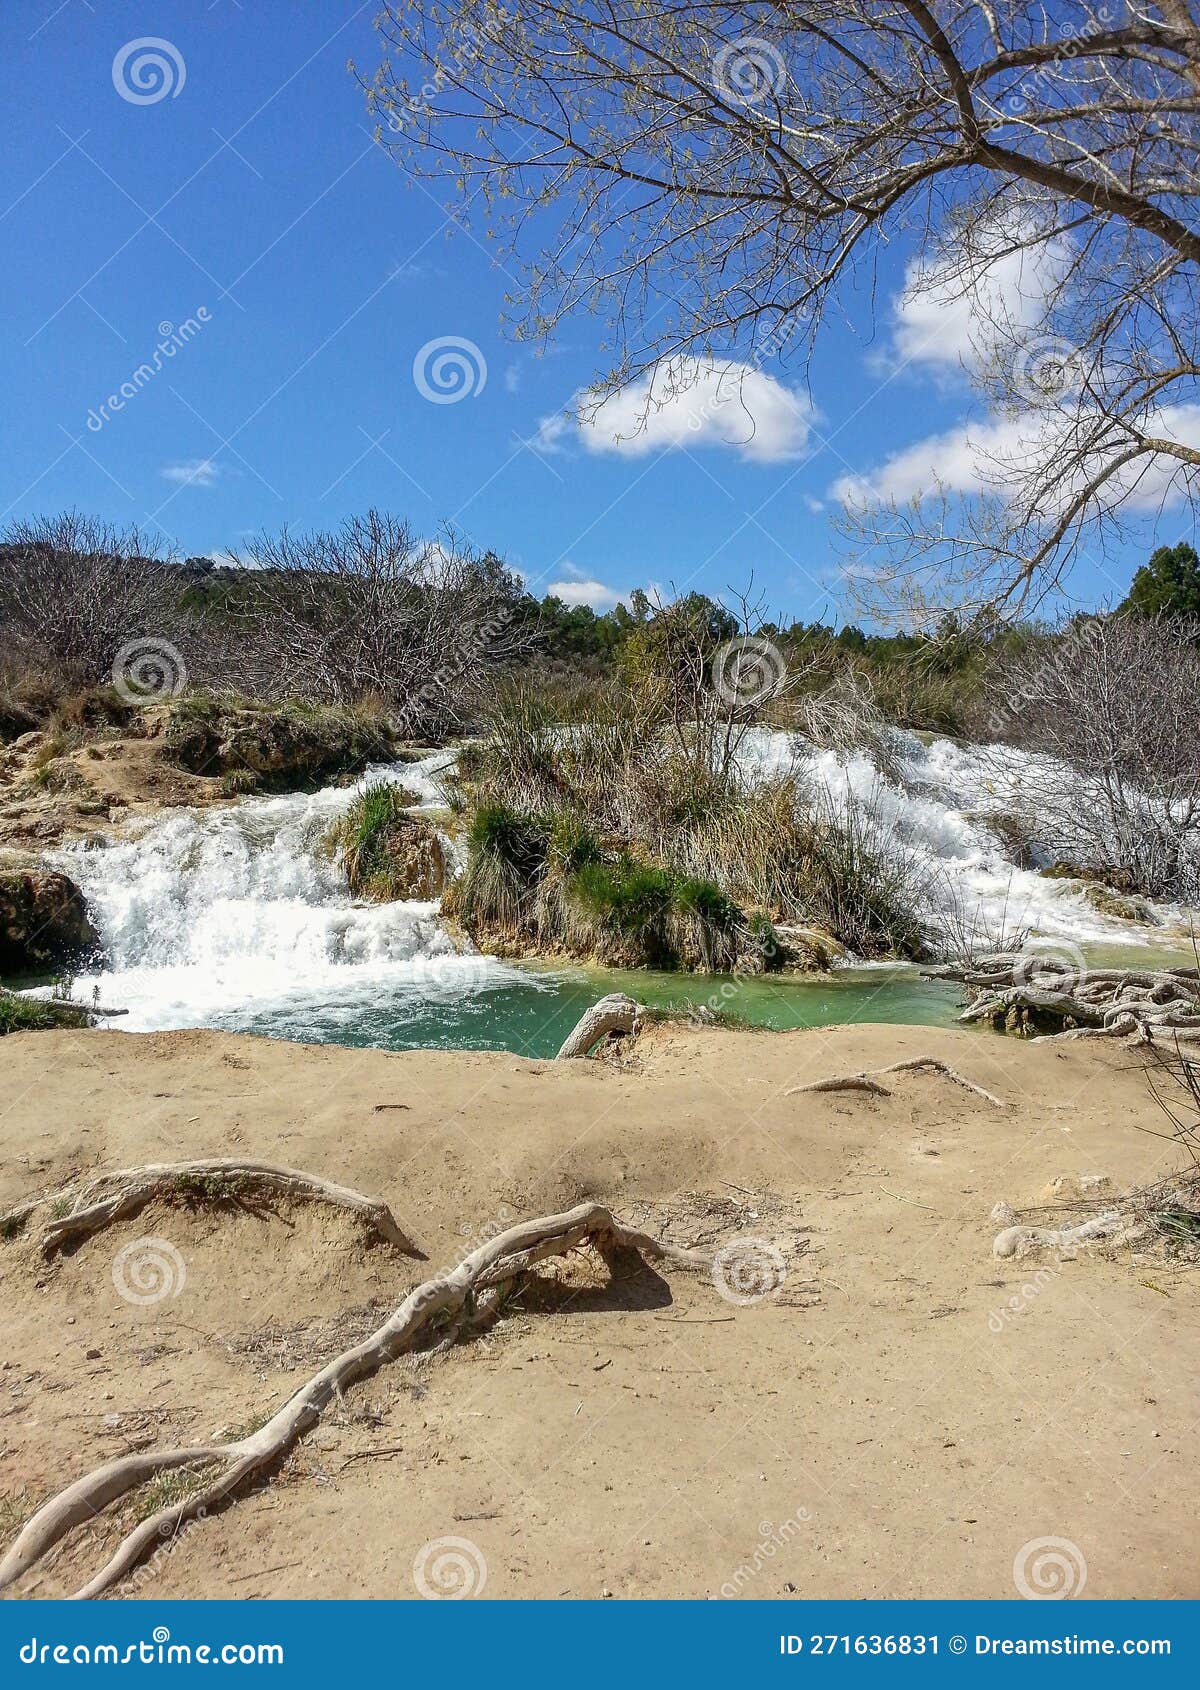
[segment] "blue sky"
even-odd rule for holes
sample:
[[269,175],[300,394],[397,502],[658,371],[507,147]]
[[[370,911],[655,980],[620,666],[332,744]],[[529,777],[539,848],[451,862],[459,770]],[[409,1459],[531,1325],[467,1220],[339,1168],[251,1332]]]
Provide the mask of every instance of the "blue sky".
[[[807,378],[796,359],[762,372],[763,426],[749,444],[722,411],[711,428],[671,430],[669,417],[622,451],[597,449],[563,414],[604,364],[602,326],[578,316],[544,358],[503,336],[502,296],[520,283],[497,252],[451,224],[441,203],[378,148],[347,59],[374,68],[373,2],[264,0],[6,0],[0,78],[10,133],[1,213],[6,261],[0,269],[7,432],[0,491],[4,520],[75,506],[123,524],[135,521],[184,554],[236,551],[260,527],[325,527],[373,503],[405,516],[424,534],[450,523],[521,570],[538,593],[552,586],[599,605],[642,584],[720,592],[753,574],[776,612],[840,621],[845,609],[827,508],[838,482],[877,477],[890,459],[892,485],[905,486],[905,449],[939,435],[948,460],[970,396],[956,369],[952,324],[894,317],[909,253],[889,254],[880,274],[874,325],[864,301],[825,336]],[[1125,552],[1088,560],[1071,585],[1084,603],[1118,597],[1151,540],[1191,537],[1191,518],[1178,507],[1140,525]],[[169,95],[139,104],[118,93],[122,50],[146,37],[170,43]],[[188,319],[200,326],[115,415],[104,403]],[[462,347],[467,397],[437,404],[435,341]]]

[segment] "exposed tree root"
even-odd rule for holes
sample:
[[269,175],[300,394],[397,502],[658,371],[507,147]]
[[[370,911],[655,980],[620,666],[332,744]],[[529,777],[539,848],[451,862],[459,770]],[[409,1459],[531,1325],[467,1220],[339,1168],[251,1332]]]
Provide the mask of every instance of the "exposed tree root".
[[712,1270],[710,1254],[682,1249],[621,1225],[603,1205],[585,1202],[572,1210],[515,1225],[478,1247],[450,1272],[434,1277],[412,1291],[374,1333],[332,1359],[293,1394],[260,1429],[239,1440],[132,1453],[109,1462],[73,1482],[34,1513],[0,1564],[0,1589],[6,1588],[41,1560],[71,1530],[160,1473],[183,1470],[203,1476],[194,1493],[154,1513],[126,1535],[106,1564],[77,1591],[77,1599],[98,1597],[118,1583],[149,1551],[189,1520],[231,1500],[252,1477],[272,1469],[347,1386],[370,1375],[429,1336],[442,1347],[490,1316],[511,1285],[537,1263],[589,1243],[607,1257],[618,1248],[630,1248],[690,1269]]
[[904,1072],[937,1072],[963,1088],[982,1097],[994,1106],[1000,1108],[1008,1107],[1003,1101],[938,1058],[931,1056],[922,1056],[901,1061],[884,1067],[842,1076],[835,1076],[791,1088],[784,1095],[788,1096],[809,1093],[859,1090],[886,1097],[893,1094],[872,1076]]
[[45,1208],[51,1214],[41,1241],[41,1252],[48,1257],[141,1210],[156,1198],[182,1198],[192,1203],[214,1203],[268,1193],[325,1203],[349,1211],[385,1242],[423,1260],[422,1253],[398,1226],[387,1204],[309,1173],[272,1164],[232,1159],[205,1159],[116,1170],[24,1202],[0,1217],[0,1237],[24,1230],[33,1216]]
[[[1072,1226],[1050,1227],[1010,1224],[993,1241],[993,1255],[1003,1259],[1021,1256],[1036,1248],[1045,1247],[1069,1249],[1086,1242],[1112,1237],[1128,1228],[1129,1218],[1118,1209],[1109,1209]],[[993,1212],[993,1220],[1013,1220],[1013,1212],[1006,1204],[999,1204]]]
[[1028,1036],[1063,1037],[1132,1037],[1136,1043],[1153,1043],[1157,1034],[1167,1034],[1172,1041],[1200,1039],[1200,967],[1182,967],[1159,970],[1090,968],[1054,955],[1034,952],[1003,953],[964,963],[949,964],[925,971],[927,977],[959,981],[975,994],[958,1019],[964,1022],[989,1021],[996,1029]]
[[624,994],[609,994],[601,999],[586,1012],[556,1054],[558,1060],[586,1057],[594,1046],[604,1037],[612,1033],[630,1034],[636,1031],[641,1008],[633,999]]
[[834,1076],[789,1089],[784,1095],[788,1096],[806,1093],[819,1093],[849,1091],[861,1091],[885,1097],[893,1095],[890,1090],[864,1073]]

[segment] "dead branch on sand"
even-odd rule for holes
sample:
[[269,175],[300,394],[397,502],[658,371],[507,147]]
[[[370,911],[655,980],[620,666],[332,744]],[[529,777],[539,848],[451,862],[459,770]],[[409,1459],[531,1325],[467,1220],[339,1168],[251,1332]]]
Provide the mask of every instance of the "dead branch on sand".
[[557,1054],[557,1060],[586,1057],[592,1048],[603,1038],[612,1033],[636,1033],[641,1006],[625,994],[616,993],[607,995],[586,1011]]
[[1034,952],[1000,953],[965,963],[952,963],[924,970],[925,977],[958,981],[975,994],[958,1019],[963,1022],[989,1022],[997,1029],[1029,1037],[1131,1037],[1134,1043],[1152,1043],[1157,1034],[1171,1034],[1172,1041],[1200,1039],[1200,967],[1180,967],[1157,970],[1090,968],[1061,957]]
[[0,1217],[0,1238],[23,1231],[35,1213],[48,1208],[51,1217],[41,1241],[41,1252],[48,1257],[139,1211],[158,1198],[182,1200],[192,1204],[212,1204],[266,1194],[324,1203],[350,1212],[383,1241],[422,1260],[422,1253],[398,1226],[387,1204],[309,1173],[267,1163],[230,1159],[204,1159],[115,1170],[26,1201]]
[[1129,1217],[1116,1208],[1106,1210],[1072,1226],[1048,1227],[1015,1223],[1015,1212],[1006,1203],[999,1203],[992,1212],[993,1221],[1007,1223],[993,1242],[993,1256],[1003,1259],[1023,1256],[1038,1248],[1051,1247],[1062,1250],[1071,1249],[1082,1243],[1113,1237],[1129,1227]]
[[273,1468],[349,1384],[367,1377],[430,1336],[443,1348],[491,1315],[513,1284],[538,1262],[590,1244],[608,1259],[617,1248],[633,1249],[686,1268],[712,1270],[711,1255],[682,1249],[620,1224],[605,1206],[586,1202],[566,1212],[517,1224],[477,1248],[453,1269],[415,1288],[375,1332],[331,1360],[287,1400],[260,1429],[238,1440],[130,1453],[105,1464],[76,1480],[42,1506],[27,1523],[0,1564],[0,1589],[6,1588],[36,1564],[73,1529],[164,1471],[195,1473],[200,1482],[195,1492],[157,1511],[125,1535],[108,1561],[77,1593],[78,1598],[96,1598],[117,1584],[148,1552],[186,1522],[230,1501],[251,1478]]
[[834,1076],[792,1088],[785,1092],[784,1096],[851,1090],[859,1090],[886,1097],[892,1095],[890,1089],[879,1083],[873,1076],[905,1072],[938,1072],[961,1087],[982,1097],[997,1108],[1007,1108],[1005,1102],[953,1068],[944,1061],[933,1056],[920,1056],[882,1067],[841,1076]]

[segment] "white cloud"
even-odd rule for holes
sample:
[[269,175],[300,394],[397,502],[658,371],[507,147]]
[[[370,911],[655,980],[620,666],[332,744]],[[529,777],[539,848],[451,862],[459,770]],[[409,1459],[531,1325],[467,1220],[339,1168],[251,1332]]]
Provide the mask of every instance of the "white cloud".
[[191,485],[206,488],[214,485],[220,472],[219,467],[213,460],[203,458],[183,461],[166,465],[159,471],[163,478],[178,485]]
[[989,349],[1035,332],[1046,324],[1051,300],[1071,265],[1071,244],[1063,237],[1014,251],[1005,250],[1011,241],[996,234],[997,257],[971,275],[965,261],[945,260],[927,267],[916,259],[907,266],[904,291],[893,301],[895,358],[941,369],[977,369],[988,361]]
[[[992,417],[980,423],[963,422],[890,455],[881,465],[863,475],[841,476],[830,489],[831,497],[843,502],[905,501],[928,497],[939,489],[970,496],[1003,489],[1006,466],[1047,458],[1054,449],[1055,431],[1070,423],[1070,410],[1058,418],[1045,412],[1017,419]],[[1130,509],[1149,509],[1182,497],[1177,460],[1162,455],[1139,461],[1114,477],[1110,487]],[[1166,407],[1145,421],[1147,433],[1200,446],[1200,405]]]
[[977,426],[963,422],[940,434],[928,436],[886,458],[880,466],[862,475],[842,475],[831,487],[829,496],[840,501],[904,501],[929,496],[940,487],[948,492],[979,493],[997,486],[993,466],[997,455],[1013,450],[1021,440],[1020,424],[999,420]]
[[568,439],[578,440],[591,452],[637,457],[664,450],[716,445],[733,448],[747,461],[768,463],[788,461],[804,455],[813,411],[807,398],[749,364],[727,360],[709,363],[693,358],[677,358],[656,368],[624,389],[603,398],[585,390],[574,395],[571,417],[545,418],[538,429],[537,443],[546,449],[561,448]]
[[587,579],[570,579],[551,582],[547,589],[547,594],[558,598],[571,607],[587,606],[597,611],[611,610],[623,597],[599,581]]

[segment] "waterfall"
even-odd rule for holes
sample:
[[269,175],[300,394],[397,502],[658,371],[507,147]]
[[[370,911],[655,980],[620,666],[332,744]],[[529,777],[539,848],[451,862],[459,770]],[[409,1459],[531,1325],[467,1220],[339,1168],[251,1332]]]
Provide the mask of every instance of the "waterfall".
[[462,949],[450,938],[435,902],[360,903],[352,899],[323,839],[367,781],[396,780],[417,796],[424,810],[445,802],[437,777],[450,759],[443,753],[415,763],[372,769],[357,786],[330,788],[311,794],[246,799],[232,806],[169,812],[136,835],[113,844],[76,843],[53,854],[53,860],[81,886],[105,950],[104,972],[78,976],[74,994],[129,1009],[118,1025],[129,1030],[240,1023],[249,1015],[286,1012],[335,999],[346,1015],[377,1000],[381,991],[420,999],[477,992],[511,982],[517,971]]
[[[1145,943],[1154,939],[1155,929],[1118,920],[1095,909],[1076,882],[1052,878],[1013,862],[1001,835],[987,826],[986,817],[1030,809],[1020,798],[1027,782],[1034,793],[1044,789],[1048,774],[1070,784],[1070,772],[1035,755],[1009,747],[978,747],[893,729],[889,773],[884,776],[868,753],[820,750],[785,732],[756,731],[746,736],[739,758],[748,779],[791,773],[803,782],[824,788],[837,805],[872,807],[893,842],[925,863],[930,908],[927,912],[935,929],[955,916],[985,932],[1028,930],[1033,935],[1071,945]],[[1152,906],[1157,922],[1186,924],[1188,912],[1176,906]],[[1045,842],[1029,841],[1039,868],[1050,865],[1054,854]]]
[[[464,1017],[480,1024],[489,1016],[489,993],[553,993],[564,977],[512,966],[475,953],[452,938],[435,902],[360,903],[352,898],[324,843],[331,824],[370,780],[395,780],[415,795],[420,809],[433,812],[446,804],[441,779],[455,754],[445,751],[416,762],[371,769],[357,785],[166,813],[117,843],[77,842],[48,857],[81,886],[104,948],[103,972],[78,976],[73,995],[129,1009],[116,1025],[131,1031],[209,1025],[353,1042],[390,1041],[389,1025],[430,1019],[451,1044]],[[898,732],[887,779],[867,754],[821,751],[787,734],[762,730],[747,736],[740,759],[749,780],[789,771],[823,786],[837,804],[871,806],[891,837],[928,864],[932,922],[950,919],[950,906],[982,928],[1027,928],[1066,949],[1094,943],[1145,943],[1155,930],[1114,920],[1091,907],[1078,886],[1014,865],[982,816],[1000,810],[1033,769],[1033,759],[1017,750],[984,758],[972,747]]]

